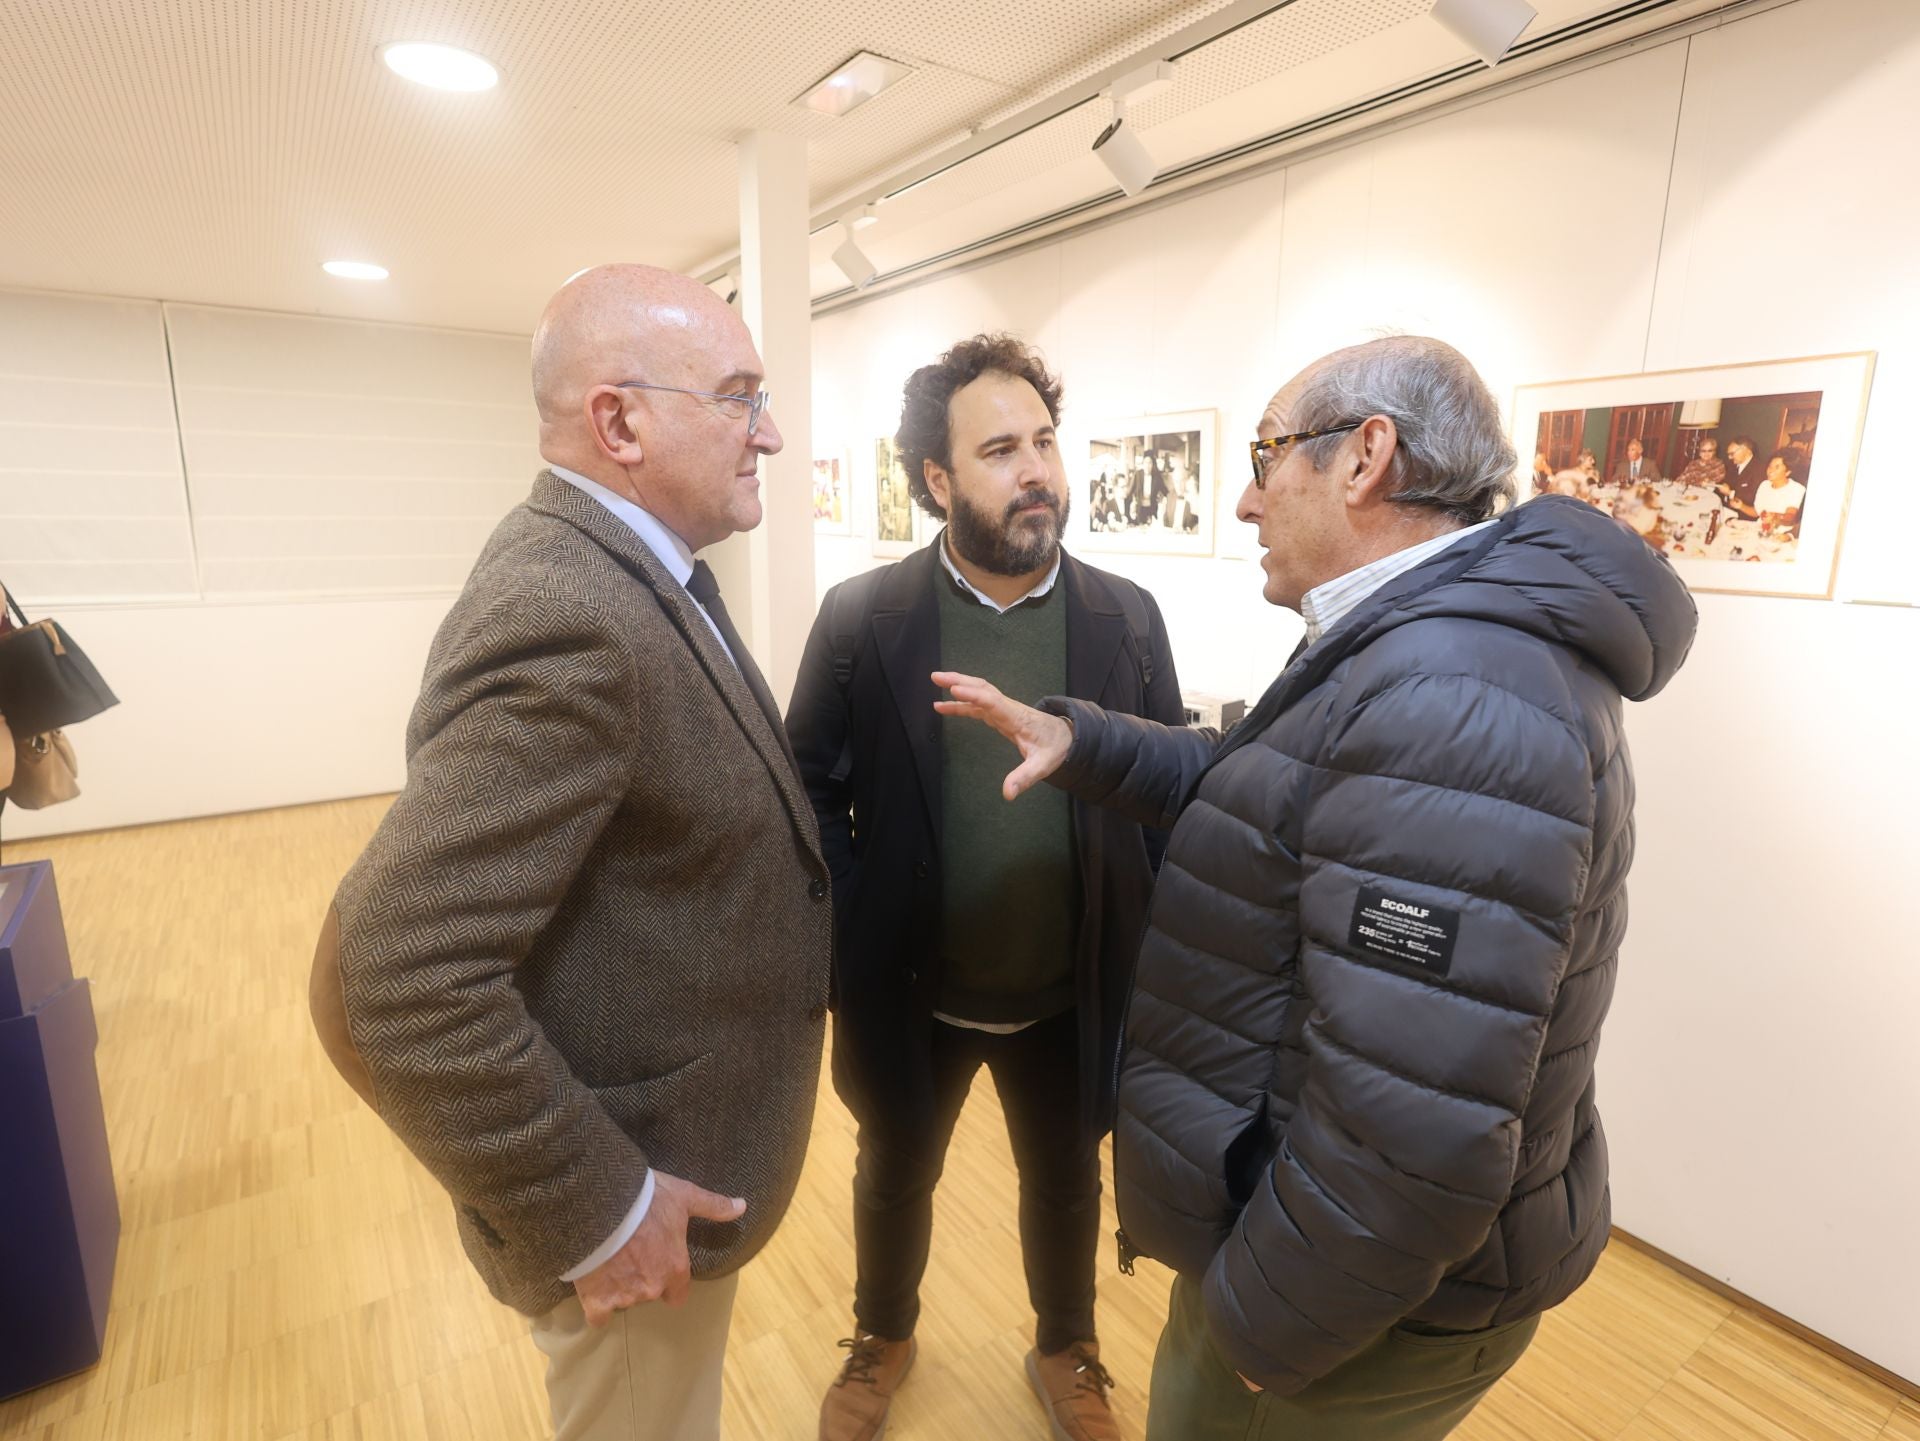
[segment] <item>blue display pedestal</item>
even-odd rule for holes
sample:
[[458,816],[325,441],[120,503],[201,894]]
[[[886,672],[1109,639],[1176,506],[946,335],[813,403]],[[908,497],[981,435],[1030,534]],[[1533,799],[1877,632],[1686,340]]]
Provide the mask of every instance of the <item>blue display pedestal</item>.
[[120,1225],[94,1054],[98,1035],[87,981],[73,978],[51,864],[45,861],[0,868],[0,1397],[10,1396],[97,1363],[102,1352]]

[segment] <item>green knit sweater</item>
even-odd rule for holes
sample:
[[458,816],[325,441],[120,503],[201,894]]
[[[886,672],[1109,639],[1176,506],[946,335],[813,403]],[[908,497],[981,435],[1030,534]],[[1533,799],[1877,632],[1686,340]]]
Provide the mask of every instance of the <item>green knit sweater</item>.
[[[1007,1023],[1048,1018],[1074,1005],[1074,947],[1081,904],[1068,796],[1051,786],[1038,786],[1010,804],[1002,797],[1001,784],[1020,759],[1014,745],[977,720],[943,717],[943,919],[941,937],[944,977],[937,1010],[970,1021]],[[1001,614],[960,588],[942,565],[936,572],[943,668],[988,678],[1006,694],[1029,704],[1066,690],[1066,604],[1060,585]]]

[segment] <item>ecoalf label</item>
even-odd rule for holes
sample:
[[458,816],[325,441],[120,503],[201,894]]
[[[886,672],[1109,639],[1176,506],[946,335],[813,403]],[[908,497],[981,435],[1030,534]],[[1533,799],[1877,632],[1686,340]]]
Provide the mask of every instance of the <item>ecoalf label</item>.
[[1441,976],[1448,975],[1458,931],[1460,913],[1389,893],[1380,888],[1368,886],[1358,892],[1348,943],[1357,950],[1419,966]]

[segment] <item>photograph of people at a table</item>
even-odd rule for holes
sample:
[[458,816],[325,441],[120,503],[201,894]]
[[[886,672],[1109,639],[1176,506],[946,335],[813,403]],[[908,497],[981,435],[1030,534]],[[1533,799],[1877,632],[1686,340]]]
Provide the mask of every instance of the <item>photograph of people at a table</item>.
[[1623,520],[1657,548],[1675,557],[1767,563],[1791,562],[1795,558],[1820,413],[1821,391],[1545,412],[1540,417],[1533,467],[1533,492],[1573,495]]

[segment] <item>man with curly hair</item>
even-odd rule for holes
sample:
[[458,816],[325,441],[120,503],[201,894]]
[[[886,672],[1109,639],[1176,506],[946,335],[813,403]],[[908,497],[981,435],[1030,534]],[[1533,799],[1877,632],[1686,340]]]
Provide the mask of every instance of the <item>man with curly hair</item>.
[[1019,1176],[1019,1227],[1037,1340],[1024,1365],[1057,1439],[1095,1441],[1117,1438],[1094,1328],[1094,1269],[1099,1230],[1099,1141],[1109,1125],[1121,1014],[1163,837],[1056,791],[1008,804],[997,785],[1015,757],[1011,745],[981,727],[934,718],[934,670],[987,665],[1027,699],[1059,691],[1172,725],[1183,715],[1166,629],[1152,597],[1126,580],[1084,565],[1062,551],[1069,492],[1056,430],[1063,392],[1036,352],[1008,335],[964,340],[907,380],[897,443],[915,502],[947,526],[927,548],[829,592],[803,659],[787,724],[829,856],[836,916],[835,1086],[859,1123],[854,1195],[855,1333],[821,1410],[821,1441],[871,1441],[884,1428],[890,1401],[914,1359],[919,1288],[931,1247],[933,1191],[972,1080],[983,1065],[994,1075]]

